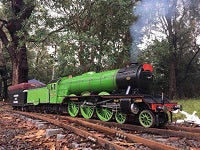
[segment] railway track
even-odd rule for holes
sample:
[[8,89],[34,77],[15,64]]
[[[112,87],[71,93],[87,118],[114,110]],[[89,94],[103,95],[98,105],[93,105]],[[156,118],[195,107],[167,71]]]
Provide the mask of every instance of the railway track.
[[103,147],[107,149],[124,150],[125,150],[125,148],[116,144],[113,143],[107,140],[96,135],[86,131],[86,130],[81,129],[71,124],[66,120],[58,120],[54,118],[56,117],[51,117],[47,115],[44,115],[36,113],[31,113],[15,111],[11,111],[13,112],[30,117],[34,117],[33,118],[42,120],[57,126],[68,130],[82,137],[90,139],[90,140],[99,144]]
[[[71,117],[47,114],[31,113],[16,111],[12,111],[19,114],[24,115],[45,121],[65,129],[69,130],[74,133],[80,136],[87,138],[92,139],[92,141],[97,143],[99,144],[106,149],[119,150],[124,150],[128,148],[131,149],[130,147],[126,147],[129,145],[128,143],[133,143],[137,144],[138,143],[143,145],[152,149],[169,150],[177,150],[178,148],[158,142],[143,138],[134,134],[126,133],[125,132],[114,129],[94,123],[89,122],[82,119],[72,118]],[[125,146],[120,145],[118,142],[112,140],[116,138],[117,137],[119,137],[125,140],[128,144]],[[96,134],[94,134],[88,131],[88,128],[94,130],[95,130]],[[106,135],[106,139],[105,137],[97,136],[103,134]]]
[[[145,128],[141,126],[134,125],[128,124],[120,124],[113,122],[104,122],[97,120],[87,120],[88,122],[101,124],[105,126],[112,127],[116,127],[125,130],[133,131],[143,133],[147,133],[156,134],[168,137],[175,136],[173,137],[178,137],[190,139],[200,141],[200,128],[181,127],[171,126],[172,125],[166,126],[166,127],[162,129],[154,128]],[[85,120],[87,119],[80,118],[79,119]]]
[[190,127],[178,126],[169,125],[164,128],[167,129],[178,131],[192,132],[195,133],[200,133],[200,128],[192,127]]
[[[175,126],[165,126],[167,127],[163,129],[153,128],[145,128],[140,126],[127,124],[120,124],[113,122],[104,122],[97,120],[89,120],[81,118],[78,118],[78,120],[83,120],[87,122],[91,122],[96,124],[100,124],[111,128],[116,128],[125,132],[138,135],[138,136],[146,138],[152,140],[156,141],[161,142],[164,144],[176,146],[177,148],[186,149],[191,149],[200,148],[200,143],[199,145],[200,137],[200,130],[199,128],[195,128],[183,127],[178,128]],[[62,116],[63,119],[67,117],[66,116]]]
[[[188,127],[180,127],[169,125],[162,129],[152,128],[145,128],[140,126],[128,124],[120,124],[113,122],[104,122],[97,120],[93,120],[95,119],[90,120],[82,118],[75,118],[53,114],[43,114],[17,111],[13,111],[13,110],[7,108],[6,111],[11,111],[19,114],[28,116],[40,119],[40,120],[44,120],[60,127],[67,129],[76,134],[91,140],[91,139],[96,143],[97,143],[103,147],[109,149],[127,149],[127,147],[119,146],[119,143],[114,142],[110,139],[112,138],[113,140],[115,136],[124,138],[127,142],[126,146],[129,145],[128,142],[133,144],[133,141],[136,145],[138,143],[143,145],[152,149],[178,149],[179,145],[178,147],[171,146],[156,141],[152,141],[152,139],[148,139],[140,136],[140,134],[151,134],[160,135],[166,138],[167,137],[174,137],[187,138],[186,144],[191,139],[193,140],[200,141],[200,128],[192,127],[194,128]],[[97,131],[101,133],[99,134],[95,134],[87,132],[87,128],[89,128]],[[111,137],[109,140],[98,136],[102,134],[103,133]],[[82,127],[77,128],[76,125],[82,125]],[[190,146],[191,148],[196,147],[194,146]],[[199,148],[200,146],[195,146]],[[193,144],[189,144],[187,145],[191,145]]]

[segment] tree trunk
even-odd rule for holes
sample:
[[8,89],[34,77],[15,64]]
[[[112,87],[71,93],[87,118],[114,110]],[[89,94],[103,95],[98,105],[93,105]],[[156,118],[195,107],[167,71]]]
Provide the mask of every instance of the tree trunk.
[[14,85],[20,83],[27,82],[28,80],[28,64],[27,59],[26,46],[22,46],[19,51],[18,57],[16,59],[12,59],[12,85]]
[[3,55],[3,50],[2,50],[3,48],[1,40],[0,43],[0,73],[2,80],[1,78],[1,82],[0,85],[1,83],[1,88],[0,90],[1,94],[1,98],[6,99],[7,99],[8,94],[7,91],[7,86],[8,88],[7,83],[7,73],[6,66]]
[[[26,48],[26,41],[27,33],[25,28],[24,27],[25,20],[29,19],[34,8],[34,5],[30,3],[29,5],[25,5],[24,0],[11,0],[10,7],[11,12],[9,13],[13,14],[13,17],[8,20],[5,20],[1,19],[0,30],[0,39],[1,39],[3,43],[5,48],[7,49],[11,59],[12,65],[12,85],[28,81],[28,66]],[[3,29],[4,26],[6,28],[8,32],[6,33]],[[20,31],[24,34],[20,35],[18,34],[18,31]]]
[[8,90],[7,77],[7,70],[5,70],[6,74],[2,79],[3,79],[3,93],[2,98],[6,100],[7,100],[8,96]]
[[[88,72],[90,68],[90,66],[88,62],[86,60],[83,54],[84,54],[84,51],[85,47],[82,41],[80,39],[79,41],[80,47],[79,45],[80,49],[79,47],[78,57],[80,64],[80,68],[84,69],[83,70],[83,72]],[[88,57],[87,60],[89,59]]]
[[172,60],[170,64],[170,68],[169,73],[170,71],[169,76],[169,96],[171,99],[175,99],[174,98],[176,95],[176,79],[175,66],[175,62],[173,61]]
[[170,55],[169,60],[170,58],[169,71],[169,97],[173,100],[176,95],[176,78],[177,64],[178,62],[176,54],[177,50],[177,37],[176,30],[173,28],[175,24],[173,17],[174,16],[176,12],[177,0],[173,0],[173,1],[172,5],[169,5],[167,9],[169,9],[166,11],[168,11],[165,17],[166,19],[168,35],[167,37],[169,44],[169,50]]

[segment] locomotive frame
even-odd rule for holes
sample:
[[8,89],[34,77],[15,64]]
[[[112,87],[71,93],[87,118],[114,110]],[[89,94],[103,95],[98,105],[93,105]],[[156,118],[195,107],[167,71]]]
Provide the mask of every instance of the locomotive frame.
[[9,91],[9,97],[14,109],[18,109],[27,111],[50,112],[54,112],[59,113],[66,112],[73,117],[77,117],[80,113],[85,119],[90,119],[96,115],[101,121],[110,121],[114,118],[119,123],[125,123],[129,117],[133,118],[143,126],[145,127],[164,126],[168,121],[168,116],[167,112],[171,112],[173,110],[180,109],[181,107],[175,103],[170,102],[167,98],[151,96],[147,93],[153,79],[152,66],[148,64],[133,64],[128,67],[99,73],[91,72],[85,73],[79,76],[73,77],[64,77],[55,82],[51,82],[45,87],[37,87],[35,88],[33,84],[24,83],[11,87]]

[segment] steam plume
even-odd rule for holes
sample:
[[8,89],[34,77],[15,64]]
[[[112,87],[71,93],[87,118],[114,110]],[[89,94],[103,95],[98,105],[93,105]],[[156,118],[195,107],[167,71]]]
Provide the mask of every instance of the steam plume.
[[133,10],[133,14],[137,16],[137,21],[133,23],[130,29],[131,35],[133,40],[130,52],[131,56],[131,62],[137,62],[139,53],[139,50],[138,45],[141,44],[143,37],[147,29],[150,29],[153,22],[157,20],[159,16],[165,16],[168,10],[167,9],[169,5],[169,1],[171,0],[142,0],[138,2],[136,6]]

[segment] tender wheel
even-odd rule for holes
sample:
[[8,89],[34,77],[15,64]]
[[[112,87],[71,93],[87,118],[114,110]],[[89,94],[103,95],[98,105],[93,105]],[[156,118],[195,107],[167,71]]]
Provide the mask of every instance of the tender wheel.
[[149,127],[153,127],[155,124],[155,115],[149,110],[142,110],[144,111],[140,112],[139,117],[139,121],[142,126],[149,128]]
[[83,117],[87,119],[89,119],[93,117],[94,113],[94,106],[80,106],[80,110]]
[[75,117],[78,115],[79,111],[79,105],[74,103],[73,101],[69,101],[68,104],[68,112],[70,116]]
[[115,118],[117,122],[121,124],[125,123],[127,119],[127,115],[120,112],[116,112],[115,114]]
[[96,108],[96,113],[99,119],[103,121],[110,121],[112,119],[113,115],[113,113],[111,109],[107,108]]

